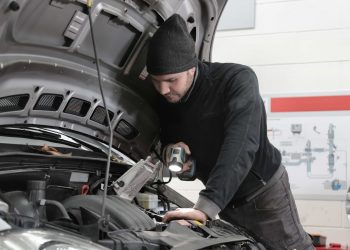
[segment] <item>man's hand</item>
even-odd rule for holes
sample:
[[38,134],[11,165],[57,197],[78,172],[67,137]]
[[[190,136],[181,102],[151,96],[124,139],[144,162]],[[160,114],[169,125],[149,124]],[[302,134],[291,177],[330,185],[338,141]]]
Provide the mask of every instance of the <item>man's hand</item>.
[[177,220],[181,219],[188,220],[195,220],[200,222],[203,224],[205,224],[207,219],[208,219],[207,215],[203,212],[199,210],[192,208],[178,208],[174,211],[170,211],[165,214],[163,218],[163,222],[168,222],[172,220]]

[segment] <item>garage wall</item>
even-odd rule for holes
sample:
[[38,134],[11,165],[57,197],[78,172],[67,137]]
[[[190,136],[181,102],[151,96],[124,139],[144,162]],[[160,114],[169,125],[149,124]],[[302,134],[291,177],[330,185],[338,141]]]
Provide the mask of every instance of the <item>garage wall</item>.
[[[262,94],[294,93],[316,92],[320,93],[325,92],[350,91],[350,0],[256,0],[256,22],[255,29],[230,31],[221,31],[216,34],[212,56],[212,61],[241,63],[251,66],[257,74],[260,82],[260,90]],[[345,211],[345,201],[296,200],[302,223],[309,233],[319,233],[327,236],[327,242],[338,242],[350,246],[350,224],[347,219]],[[203,187],[199,182],[181,183],[176,179],[171,185],[194,201],[197,199],[199,190]]]
[[[346,90],[350,90],[350,76],[348,72],[350,68],[350,1],[346,0],[258,0],[256,8],[256,28],[248,30],[217,32],[213,50],[213,61],[236,62],[249,65],[254,68],[259,77],[262,93],[275,93],[288,91],[293,92]],[[229,47],[230,53],[227,53]]]

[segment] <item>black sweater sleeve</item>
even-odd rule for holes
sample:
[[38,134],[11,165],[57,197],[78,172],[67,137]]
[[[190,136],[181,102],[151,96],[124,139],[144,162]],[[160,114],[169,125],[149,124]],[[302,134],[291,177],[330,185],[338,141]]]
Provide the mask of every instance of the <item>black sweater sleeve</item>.
[[260,126],[263,109],[259,90],[257,77],[253,71],[249,69],[244,69],[239,72],[226,81],[224,95],[224,137],[217,160],[215,165],[210,173],[205,189],[200,192],[200,196],[203,196],[216,204],[221,210],[232,200],[240,185],[247,175],[253,164],[256,152],[259,148]]

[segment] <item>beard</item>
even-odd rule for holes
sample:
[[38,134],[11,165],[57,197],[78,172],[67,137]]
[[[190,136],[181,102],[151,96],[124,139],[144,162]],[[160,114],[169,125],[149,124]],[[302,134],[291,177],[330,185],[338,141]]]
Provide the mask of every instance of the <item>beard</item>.
[[189,71],[186,71],[186,79],[184,79],[185,81],[183,88],[181,91],[172,91],[163,96],[164,99],[169,103],[174,104],[183,103],[187,101],[192,91],[195,84],[194,81],[194,73],[191,72],[191,70],[187,70]]

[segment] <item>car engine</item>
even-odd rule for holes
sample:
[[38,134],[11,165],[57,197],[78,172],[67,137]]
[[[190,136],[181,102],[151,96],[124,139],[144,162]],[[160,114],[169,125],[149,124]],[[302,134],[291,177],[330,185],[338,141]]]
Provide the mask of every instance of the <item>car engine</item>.
[[[107,196],[103,203],[103,162],[92,161],[83,163],[71,156],[69,168],[59,157],[48,157],[44,163],[41,157],[27,156],[31,163],[19,162],[12,157],[8,157],[8,169],[4,166],[0,172],[0,200],[1,204],[0,217],[0,242],[10,242],[15,248],[1,245],[1,249],[43,249],[57,249],[57,247],[77,247],[73,249],[265,249],[242,229],[220,220],[209,221],[206,225],[193,221],[189,221],[190,226],[183,226],[175,221],[168,223],[162,223],[162,215],[166,212],[182,205],[188,206],[186,199],[175,192],[159,181],[146,184],[139,193],[157,195],[159,207],[155,209],[149,209],[141,206],[136,196],[132,201],[122,198],[113,190],[112,183],[131,167],[113,163],[111,167],[111,178]],[[101,214],[102,204],[105,204],[105,215]],[[17,170],[12,166],[18,163]],[[93,164],[95,171],[91,171]],[[3,231],[7,226],[9,230]]]

